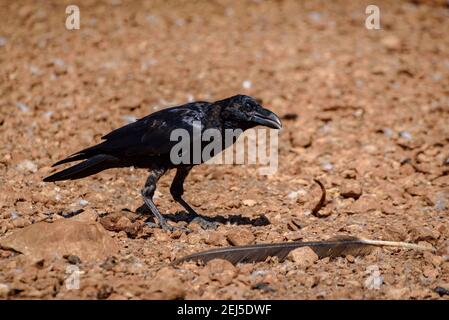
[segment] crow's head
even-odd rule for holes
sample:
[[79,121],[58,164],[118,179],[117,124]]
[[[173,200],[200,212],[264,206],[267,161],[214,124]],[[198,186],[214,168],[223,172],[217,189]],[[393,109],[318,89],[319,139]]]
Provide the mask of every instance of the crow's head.
[[221,114],[222,118],[227,122],[233,123],[236,127],[245,128],[251,128],[260,125],[276,129],[280,129],[282,126],[281,122],[278,116],[269,110],[264,108],[252,97],[244,95],[238,95],[216,102],[223,106]]

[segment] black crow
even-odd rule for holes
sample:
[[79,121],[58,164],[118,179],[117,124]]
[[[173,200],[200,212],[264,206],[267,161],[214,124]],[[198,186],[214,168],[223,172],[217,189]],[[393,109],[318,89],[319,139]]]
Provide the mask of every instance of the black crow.
[[[94,146],[82,150],[60,161],[56,162],[53,166],[79,160],[85,160],[77,164],[47,177],[42,180],[48,182],[79,179],[98,173],[106,169],[133,166],[137,168],[148,168],[150,173],[141,192],[144,201],[157,220],[158,225],[162,228],[168,230],[180,229],[188,231],[184,228],[179,228],[169,225],[156,207],[152,199],[159,179],[166,171],[173,168],[177,169],[175,177],[169,190],[175,201],[182,205],[203,227],[209,227],[213,225],[195,212],[182,198],[184,181],[192,167],[207,160],[200,156],[195,162],[195,153],[201,153],[206,143],[202,140],[200,150],[195,150],[194,144],[195,136],[187,144],[194,152],[188,153],[189,161],[173,161],[173,156],[185,155],[184,151],[177,153],[170,152],[180,142],[170,136],[175,129],[183,129],[191,135],[197,130],[202,133],[208,129],[215,129],[222,134],[220,144],[219,152],[233,143],[235,139],[230,143],[225,143],[225,131],[230,129],[243,131],[258,125],[276,129],[281,129],[280,119],[272,112],[264,108],[253,98],[243,95],[237,95],[229,98],[211,103],[199,101],[161,110],[115,130],[102,137],[104,141]],[[216,155],[212,151],[211,156]]]

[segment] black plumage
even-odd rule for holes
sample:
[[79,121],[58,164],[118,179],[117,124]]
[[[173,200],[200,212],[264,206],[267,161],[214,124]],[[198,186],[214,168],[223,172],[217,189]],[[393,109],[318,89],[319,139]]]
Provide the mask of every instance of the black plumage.
[[[53,166],[75,161],[85,160],[77,164],[45,178],[45,182],[80,179],[100,172],[107,169],[133,166],[139,168],[147,168],[150,172],[142,192],[143,199],[150,210],[157,218],[159,226],[165,229],[173,230],[177,228],[167,224],[166,220],[159,212],[152,200],[157,181],[168,170],[176,167],[177,171],[170,189],[173,198],[179,203],[191,214],[197,216],[197,221],[204,226],[211,226],[211,223],[206,221],[201,217],[182,199],[184,181],[193,166],[202,163],[207,159],[200,158],[199,162],[194,161],[194,152],[190,153],[191,158],[188,163],[173,163],[170,153],[172,149],[178,142],[170,139],[171,133],[176,129],[184,129],[191,134],[190,148],[192,148],[197,123],[201,123],[200,132],[210,129],[216,129],[222,132],[220,151],[229,146],[225,142],[225,129],[240,129],[244,131],[259,125],[277,129],[281,129],[281,123],[278,117],[272,112],[264,108],[253,98],[243,95],[238,95],[212,103],[206,102],[195,102],[161,110],[115,130],[102,137],[104,141],[94,146],[82,150],[60,161],[56,162]],[[201,151],[207,143],[201,142]]]

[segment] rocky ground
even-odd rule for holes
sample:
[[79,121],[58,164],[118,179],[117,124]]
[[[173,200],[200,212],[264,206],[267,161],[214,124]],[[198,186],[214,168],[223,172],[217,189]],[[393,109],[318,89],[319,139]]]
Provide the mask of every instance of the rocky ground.
[[[381,30],[365,29],[365,7],[373,1],[119,1],[80,1],[81,29],[65,30],[66,4],[62,1],[1,1],[0,6],[0,244],[0,297],[12,299],[30,298],[143,299],[153,298],[214,299],[449,299],[438,287],[449,289],[449,84],[449,9],[445,1],[375,1],[381,12]],[[186,183],[186,198],[199,211],[221,223],[216,231],[203,230],[189,220],[182,208],[171,199],[168,188],[174,173],[163,177],[156,194],[156,203],[175,225],[184,225],[195,231],[189,234],[152,229],[144,224],[146,216],[135,212],[142,204],[139,190],[147,177],[144,170],[131,169],[110,170],[83,180],[43,184],[42,178],[52,172],[51,163],[96,142],[110,130],[159,109],[193,100],[216,100],[238,93],[251,94],[285,119],[279,138],[279,167],[275,176],[261,176],[256,165],[203,166],[195,168]],[[174,258],[206,249],[242,244],[302,240],[320,240],[342,235],[419,243],[434,246],[436,253],[398,249],[378,249],[366,256],[317,259],[313,255],[301,260],[296,254],[282,263],[274,259],[254,264],[233,264],[217,259],[205,265],[190,262],[174,267],[169,265]],[[310,214],[321,193],[313,178],[323,182],[328,198],[318,218]]]

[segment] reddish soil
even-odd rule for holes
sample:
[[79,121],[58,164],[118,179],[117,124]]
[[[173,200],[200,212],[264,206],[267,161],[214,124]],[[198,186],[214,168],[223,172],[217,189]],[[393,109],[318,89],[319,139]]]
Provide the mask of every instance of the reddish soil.
[[[449,299],[434,292],[435,287],[449,288],[449,33],[449,9],[444,1],[375,1],[381,11],[381,30],[365,29],[365,7],[373,1],[119,1],[80,1],[81,29],[65,30],[65,7],[74,1],[1,1],[0,11],[0,240],[40,221],[55,221],[83,208],[82,217],[97,221],[108,230],[106,234],[118,249],[96,261],[74,255],[62,258],[37,259],[8,250],[0,250],[0,297],[12,299],[30,298],[143,299],[155,298],[216,299]],[[52,172],[51,164],[72,153],[100,141],[102,134],[161,108],[194,100],[216,100],[241,92],[262,99],[263,105],[285,118],[279,138],[279,171],[271,177],[259,175],[255,165],[197,166],[186,181],[186,199],[201,213],[222,223],[214,232],[185,221],[182,208],[171,199],[168,188],[174,173],[164,176],[158,187],[156,205],[178,225],[185,225],[195,231],[189,234],[171,233],[143,225],[146,217],[135,212],[142,204],[140,190],[147,175],[143,169],[113,169],[82,180],[53,183],[42,183],[42,178]],[[217,259],[204,266],[191,262],[172,267],[168,265],[174,258],[202,250],[242,243],[260,243],[299,240],[319,240],[342,234],[377,239],[426,243],[438,249],[435,253],[396,249],[378,249],[366,256],[323,259],[304,264],[292,260],[233,265]],[[313,179],[321,180],[327,191],[327,200],[319,218],[309,214],[321,194]],[[81,271],[79,290],[66,287],[67,267],[76,264]],[[44,245],[51,251],[57,240]],[[374,273],[377,286],[370,285]]]

